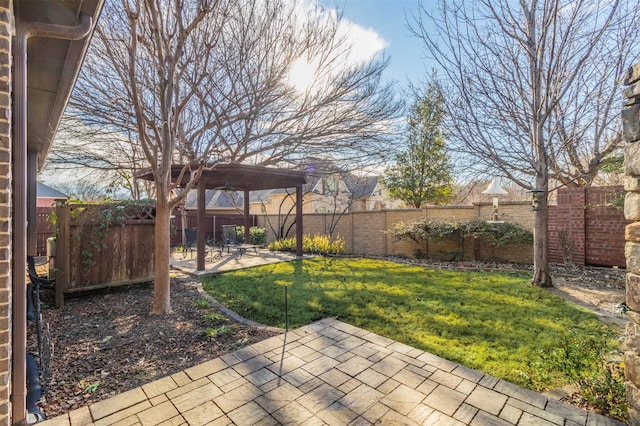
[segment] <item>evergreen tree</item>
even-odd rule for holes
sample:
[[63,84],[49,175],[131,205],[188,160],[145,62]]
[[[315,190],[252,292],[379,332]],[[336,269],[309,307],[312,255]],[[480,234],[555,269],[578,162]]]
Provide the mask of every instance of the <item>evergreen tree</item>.
[[408,117],[407,140],[407,150],[395,156],[395,165],[386,170],[383,180],[390,196],[403,201],[408,205],[415,208],[419,208],[428,203],[443,204],[447,202],[451,196],[452,190],[452,181],[450,160],[445,145],[445,136],[442,128],[444,117],[444,97],[441,86],[437,82],[434,77],[427,85],[424,96],[418,98],[414,101]]

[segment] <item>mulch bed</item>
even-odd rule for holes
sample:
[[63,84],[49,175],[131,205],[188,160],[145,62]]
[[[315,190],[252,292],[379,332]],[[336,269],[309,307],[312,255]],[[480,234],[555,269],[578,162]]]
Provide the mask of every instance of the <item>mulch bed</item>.
[[[49,324],[54,348],[46,397],[40,406],[48,418],[88,405],[169,375],[272,336],[275,332],[236,323],[223,317],[213,307],[203,307],[203,295],[197,291],[196,281],[190,279],[174,279],[171,288],[172,314],[161,316],[149,316],[153,284],[143,284],[114,288],[66,299],[62,309],[43,309],[44,320]],[[35,349],[35,338],[30,331],[28,348]],[[49,295],[43,294],[45,305],[53,305]]]

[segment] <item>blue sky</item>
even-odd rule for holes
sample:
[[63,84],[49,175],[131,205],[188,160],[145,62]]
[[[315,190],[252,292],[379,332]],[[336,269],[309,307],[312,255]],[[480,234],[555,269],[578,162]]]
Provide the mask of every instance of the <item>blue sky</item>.
[[[385,78],[397,80],[403,86],[409,81],[416,83],[424,79],[425,75],[429,74],[432,66],[424,57],[424,52],[421,40],[411,35],[407,25],[407,17],[411,20],[411,15],[417,13],[419,0],[322,0],[319,2],[323,7],[336,8],[342,12],[344,18],[365,29],[371,30],[378,34],[386,42],[385,52],[390,58],[390,62],[385,74]],[[435,1],[425,0],[423,4],[430,5]]]

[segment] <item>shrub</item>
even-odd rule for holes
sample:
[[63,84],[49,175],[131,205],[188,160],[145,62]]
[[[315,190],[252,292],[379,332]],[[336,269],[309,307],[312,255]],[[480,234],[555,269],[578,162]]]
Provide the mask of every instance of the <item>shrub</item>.
[[[327,235],[321,235],[317,234],[312,237],[303,234],[303,252],[316,254],[327,255],[331,254],[335,255],[340,254],[346,254],[344,239],[340,236],[338,236],[334,239]],[[281,239],[269,244],[269,249],[276,251],[287,251],[296,252],[296,238],[287,238],[285,239]]]
[[[573,336],[565,339],[561,346],[540,351],[540,363],[547,363],[553,368],[563,372],[578,388],[584,400],[592,407],[613,418],[624,420],[627,412],[627,405],[625,389],[624,367],[622,362],[607,359],[609,352],[607,345],[607,337],[591,336],[585,339]],[[532,367],[538,370],[539,363],[534,363]]]
[[507,222],[499,223],[494,223],[479,219],[474,219],[461,224],[462,233],[464,237],[476,239],[481,239],[495,247],[500,247],[509,244],[520,246],[524,246],[533,242],[533,233],[517,224]]
[[[266,242],[266,229],[254,226],[249,228],[250,236],[250,243],[254,245],[264,245]],[[236,226],[236,233],[239,240],[244,240],[244,226]]]
[[[533,233],[517,224],[509,223],[494,223],[479,219],[473,219],[469,221],[455,222],[435,222],[431,219],[427,218],[410,222],[400,222],[389,232],[398,240],[404,240],[409,239],[422,245],[432,241],[438,242],[447,238],[456,238],[460,240],[462,247],[467,239],[480,240],[494,247],[500,247],[510,244],[521,246],[533,243]],[[420,249],[419,254],[423,257],[428,257],[429,251]]]

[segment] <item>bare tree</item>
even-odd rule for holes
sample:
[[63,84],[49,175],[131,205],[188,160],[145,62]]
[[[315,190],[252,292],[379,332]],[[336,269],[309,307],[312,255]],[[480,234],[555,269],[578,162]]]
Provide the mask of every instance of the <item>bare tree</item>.
[[[387,141],[384,131],[399,110],[390,86],[381,84],[381,73],[387,65],[384,59],[376,59],[347,66],[352,47],[340,32],[340,18],[317,9],[303,9],[298,3],[266,0],[121,0],[121,4],[106,4],[71,103],[74,112],[87,124],[124,132],[133,129],[154,179],[156,195],[155,257],[156,269],[152,314],[170,313],[169,272],[169,221],[171,212],[195,186],[203,171],[222,161],[266,165],[287,162],[294,164],[311,152],[329,151],[353,158],[365,158],[378,152]],[[311,64],[311,83],[304,87],[290,83],[290,69],[300,62]],[[173,163],[184,164],[181,175],[190,179],[183,191],[174,196],[170,170]]]
[[[277,205],[277,212],[275,222],[271,219],[270,215],[266,214],[264,217],[267,225],[275,237],[276,240],[288,238],[290,232],[296,224],[295,210],[295,192],[290,189],[284,188],[284,197],[282,197]],[[265,190],[265,194],[258,194],[258,199],[263,209],[268,201],[267,199],[272,195],[270,190],[268,194]]]
[[66,194],[69,198],[86,202],[95,202],[104,200],[107,196],[104,186],[100,186],[93,181],[86,178],[82,178],[69,182],[52,184],[52,187]]
[[364,201],[372,195],[371,192],[375,187],[377,183],[378,177],[368,174],[362,170],[357,170],[347,171],[336,169],[332,173],[328,173],[321,176],[321,184],[316,196],[315,203],[323,206],[324,212],[327,216],[328,222],[326,222],[328,235],[334,238],[340,220],[347,214],[355,210],[358,203]]
[[63,117],[56,140],[48,157],[48,161],[43,173],[49,175],[64,174],[72,171],[76,173],[84,172],[84,179],[102,188],[102,192],[108,191],[119,195],[125,190],[128,194],[128,198],[137,200],[154,196],[154,189],[150,181],[136,178],[136,173],[147,166],[142,149],[138,143],[133,129],[121,129],[115,131],[108,128],[85,125],[79,118],[68,113]]
[[436,12],[430,11],[423,5],[411,25],[416,35],[422,39],[429,55],[439,64],[448,95],[447,110],[452,143],[467,171],[503,175],[522,187],[543,191],[535,216],[534,269],[533,283],[539,286],[552,286],[547,257],[549,181],[587,183],[592,181],[602,161],[620,146],[619,127],[614,121],[618,114],[615,99],[623,68],[631,62],[638,51],[638,12],[640,8],[636,1],[578,0],[568,2],[560,0],[513,2],[507,0],[441,1]]

